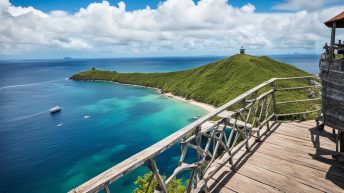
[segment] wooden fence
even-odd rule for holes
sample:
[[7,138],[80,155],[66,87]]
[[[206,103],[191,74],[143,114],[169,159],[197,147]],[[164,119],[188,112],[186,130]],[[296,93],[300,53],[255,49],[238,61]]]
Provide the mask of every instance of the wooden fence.
[[[314,76],[307,76],[303,77],[275,78],[269,80],[244,93],[213,111],[158,142],[105,171],[69,192],[71,193],[94,192],[104,190],[108,193],[110,192],[109,185],[130,172],[142,165],[146,165],[152,173],[147,189],[152,185],[153,178],[157,179],[157,187],[154,187],[156,191],[163,192],[167,192],[167,186],[177,175],[186,170],[190,170],[188,183],[186,188],[188,193],[206,189],[205,185],[207,181],[216,171],[220,169],[213,166],[214,161],[222,155],[226,154],[229,156],[228,163],[233,164],[232,157],[244,147],[249,152],[249,139],[253,137],[259,141],[262,134],[260,129],[265,126],[269,129],[272,123],[276,122],[280,118],[287,117],[291,115],[319,112],[321,108],[299,112],[279,113],[278,105],[283,104],[312,102],[321,100],[321,98],[309,97],[302,99],[283,101],[276,101],[276,93],[281,92],[288,92],[292,90],[300,90],[319,89],[320,86],[318,78]],[[180,158],[177,166],[172,174],[166,178],[162,178],[156,163],[156,157],[174,145],[181,146]],[[279,81],[297,81],[305,83],[298,86],[283,88],[276,87]],[[193,149],[196,153],[193,163],[186,163],[187,151]]]

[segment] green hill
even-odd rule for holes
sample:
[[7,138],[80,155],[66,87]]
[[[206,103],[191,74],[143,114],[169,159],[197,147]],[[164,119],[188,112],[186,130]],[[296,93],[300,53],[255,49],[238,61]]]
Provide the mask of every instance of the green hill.
[[[254,56],[238,54],[223,60],[219,61],[193,69],[183,71],[162,73],[121,73],[113,71],[104,71],[93,69],[73,75],[70,79],[77,80],[102,80],[160,88],[164,92],[170,92],[176,95],[202,102],[219,106],[261,83],[274,77],[285,77],[306,76],[311,75],[289,64],[279,62],[265,56],[258,57]],[[307,93],[299,91],[281,95],[281,97],[286,99],[307,97]],[[305,106],[293,106],[283,107],[291,111],[300,110],[314,107],[307,105]]]

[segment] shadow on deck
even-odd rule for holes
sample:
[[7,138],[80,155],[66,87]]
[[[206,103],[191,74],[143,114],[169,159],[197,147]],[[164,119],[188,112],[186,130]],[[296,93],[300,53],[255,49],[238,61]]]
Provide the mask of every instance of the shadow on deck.
[[234,156],[234,164],[232,168],[228,163],[210,179],[207,184],[209,192],[344,192],[344,163],[332,158],[335,153],[335,136],[332,132],[332,129],[327,127],[321,131],[318,130],[314,121],[307,121],[305,122],[284,122],[276,123],[267,134],[262,136],[261,142],[252,141],[250,147],[251,151],[247,152],[243,150]]

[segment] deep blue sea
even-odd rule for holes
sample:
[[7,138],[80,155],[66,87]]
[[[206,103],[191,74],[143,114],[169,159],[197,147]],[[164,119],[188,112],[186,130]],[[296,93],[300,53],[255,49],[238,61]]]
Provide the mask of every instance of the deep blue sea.
[[314,55],[316,54],[311,55],[307,55],[297,54],[295,55],[274,55],[270,56],[271,58],[296,66],[296,67],[305,71],[312,74],[319,74],[319,65],[320,55]]
[[[225,57],[167,57],[165,58],[145,58],[99,59],[43,60],[16,60],[0,61],[0,190],[4,193],[65,192],[82,183],[141,150],[153,144],[191,122],[194,116],[207,114],[204,110],[184,102],[169,98],[162,97],[156,90],[112,83],[98,82],[73,81],[65,79],[74,73],[92,68],[114,70],[121,72],[161,72],[182,70],[192,68],[218,60]],[[310,73],[318,73],[318,56],[314,55],[306,56],[272,56],[273,58],[290,63]],[[128,175],[112,185],[111,189],[117,192],[130,192],[136,187],[133,183],[138,175],[145,174],[148,170],[140,166],[132,175]],[[159,157],[158,164],[162,173],[167,174],[171,172],[177,160],[180,148],[174,147]],[[52,115],[47,111],[55,105],[62,105],[62,112]]]

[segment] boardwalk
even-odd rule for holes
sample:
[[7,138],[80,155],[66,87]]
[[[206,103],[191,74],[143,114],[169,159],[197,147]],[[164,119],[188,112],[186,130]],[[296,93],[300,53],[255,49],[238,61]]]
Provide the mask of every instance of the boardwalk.
[[331,154],[333,154],[335,149],[335,135],[332,134],[332,129],[328,128],[321,132],[316,129],[314,121],[300,122],[302,123],[293,122],[277,123],[267,135],[262,136],[261,142],[255,142],[252,140],[250,153],[246,153],[243,149],[234,157],[235,169],[231,170],[229,164],[224,165],[221,170],[215,173],[207,184],[210,192],[307,192],[344,192],[344,164],[331,158]]

